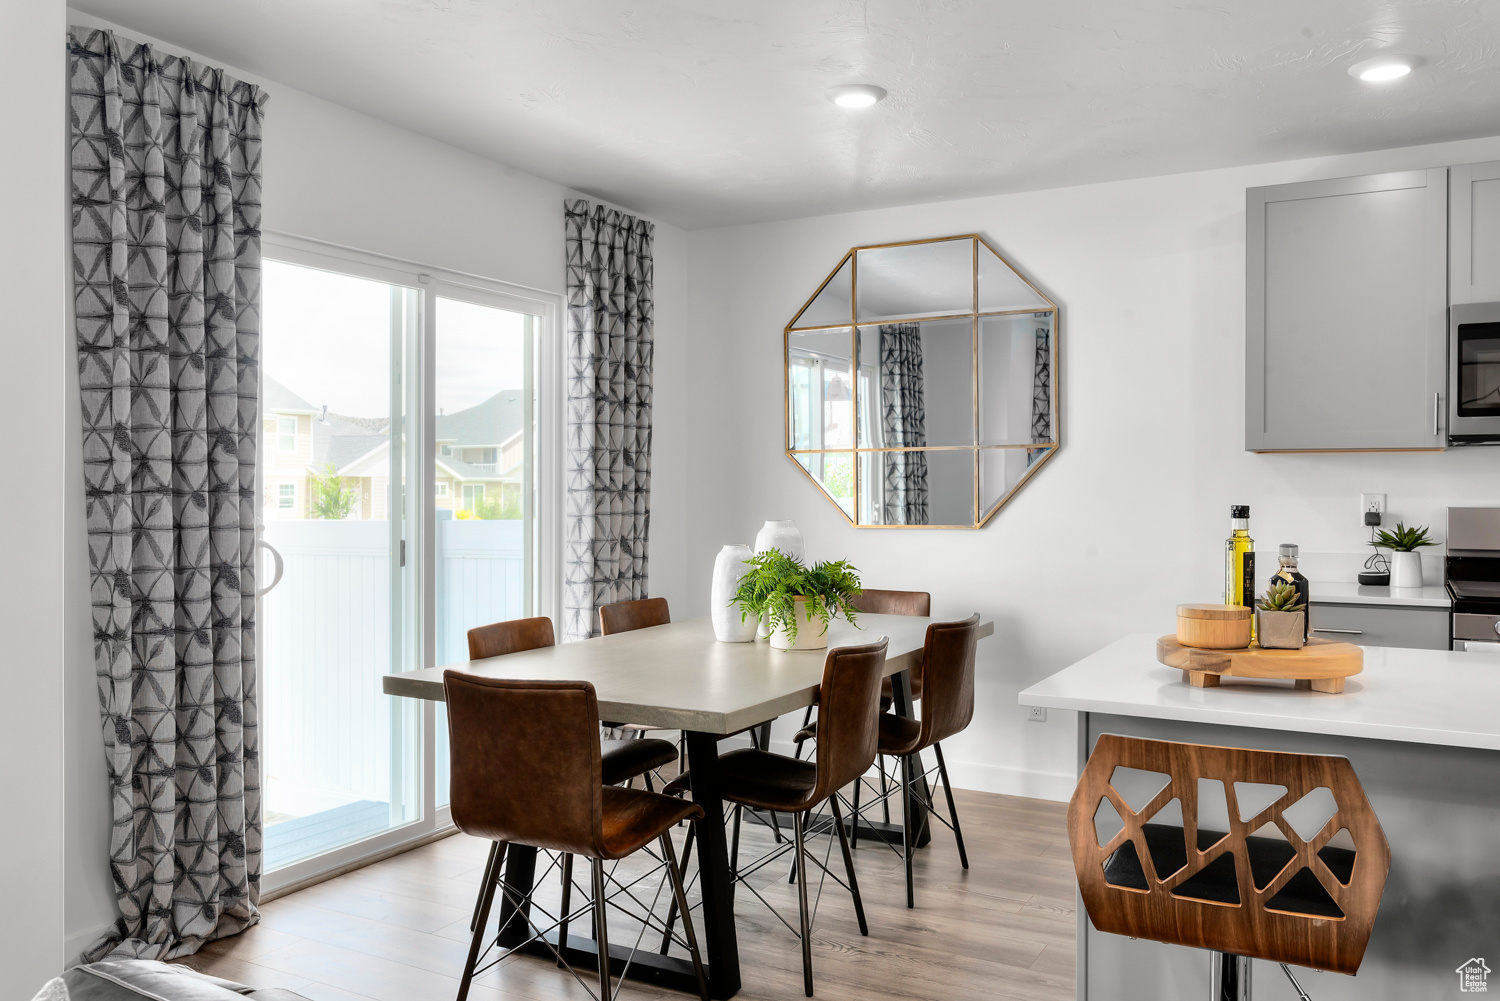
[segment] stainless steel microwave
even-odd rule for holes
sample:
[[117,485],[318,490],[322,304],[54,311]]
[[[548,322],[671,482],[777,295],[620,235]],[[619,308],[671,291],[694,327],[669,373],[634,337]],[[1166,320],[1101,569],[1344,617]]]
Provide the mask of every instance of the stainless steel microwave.
[[1453,445],[1500,444],[1500,303],[1453,304],[1449,311],[1448,378],[1448,441]]

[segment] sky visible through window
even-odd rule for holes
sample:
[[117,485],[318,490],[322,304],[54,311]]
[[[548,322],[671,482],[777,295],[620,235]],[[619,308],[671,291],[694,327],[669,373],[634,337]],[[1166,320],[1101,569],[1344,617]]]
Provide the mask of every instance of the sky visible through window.
[[[266,259],[263,264],[263,318],[262,365],[264,372],[316,407],[326,406],[334,413],[363,417],[389,416],[390,286],[384,283]],[[437,306],[438,345],[436,381],[439,405],[448,413],[478,404],[500,390],[518,388],[523,384],[523,314],[441,298]]]

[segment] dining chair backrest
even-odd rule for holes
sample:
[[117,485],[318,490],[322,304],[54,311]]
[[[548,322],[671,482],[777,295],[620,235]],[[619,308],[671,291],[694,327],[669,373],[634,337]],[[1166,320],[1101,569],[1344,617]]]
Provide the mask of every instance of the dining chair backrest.
[[504,621],[470,629],[467,634],[470,660],[474,660],[505,655],[555,645],[553,625],[549,618],[542,616]]
[[929,592],[870,589],[864,589],[862,593],[852,599],[851,603],[857,611],[872,614],[890,614],[928,617],[931,613],[931,597]]
[[927,628],[922,665],[923,688],[919,746],[925,748],[965,729],[971,722],[974,710],[974,683],[976,650],[979,637],[979,614],[975,613],[965,620],[931,623]]
[[443,672],[449,730],[451,815],[456,827],[471,836],[600,858],[605,856],[603,845],[603,788],[597,703],[594,687],[588,682],[488,678],[452,670]]
[[877,752],[880,685],[886,658],[887,641],[883,636],[878,642],[865,645],[833,648],[827,654],[820,688],[816,729],[817,748],[815,786],[808,805],[816,805],[866,772],[874,761]]
[[668,624],[671,618],[666,598],[648,598],[613,603],[599,607],[599,616],[602,635],[609,635],[647,627]]
[[1358,971],[1376,916],[1392,858],[1387,840],[1347,757],[1221,747],[1104,734],[1096,741],[1067,810],[1068,834],[1081,896],[1092,923],[1099,931],[1353,975]]

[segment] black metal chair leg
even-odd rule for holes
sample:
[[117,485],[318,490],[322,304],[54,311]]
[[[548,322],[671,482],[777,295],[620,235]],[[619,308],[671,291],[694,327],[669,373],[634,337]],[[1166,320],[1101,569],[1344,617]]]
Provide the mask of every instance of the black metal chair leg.
[[[479,909],[475,919],[476,927],[471,938],[471,944],[462,976],[456,1001],[466,1001],[476,967],[486,935],[486,928],[493,900],[503,869],[501,862],[497,858],[492,865],[488,866],[478,902]],[[496,842],[494,846],[499,847],[500,843]]]
[[592,859],[592,876],[600,993],[600,1001],[611,1001],[610,960],[608,942],[606,892],[603,862],[599,859]]
[[708,994],[701,956],[686,897],[682,878],[669,834],[664,832],[659,838],[673,890],[673,901],[682,912],[685,937],[688,943],[690,956],[692,961],[701,1001],[708,1001]]
[[645,790],[649,792],[655,792],[649,771],[641,776],[644,783]]
[[901,766],[901,796],[903,856],[905,872],[907,907],[914,908],[913,866],[912,850],[913,852],[912,809],[910,788],[911,784],[911,756],[902,756],[900,760]]
[[487,887],[490,882],[499,846],[499,842],[492,842],[488,855],[483,877],[475,903],[474,911],[471,917],[470,931],[475,931],[479,921],[479,912]]
[[880,781],[882,801],[883,822],[888,825],[890,821],[888,776],[885,768],[883,755],[879,755],[876,760],[880,773]]
[[804,813],[794,813],[795,862],[798,873],[798,882],[800,929],[804,977],[805,996],[813,997],[812,962],[809,916],[804,854],[805,849],[804,834]]
[[569,916],[571,905],[571,899],[574,856],[570,853],[564,853],[562,869],[562,891],[558,940],[558,948],[559,956],[556,962],[559,968],[564,968],[565,965],[561,957],[567,946],[569,926]]
[[[798,862],[794,858],[789,868],[787,881],[789,885],[798,881]],[[811,810],[802,813],[804,831],[811,817]]]
[[868,936],[868,929],[852,858],[849,841],[845,832],[842,813],[836,793],[830,800],[836,828],[839,839],[861,935]]
[[738,878],[738,857],[741,829],[743,807],[737,803],[733,809],[733,822],[730,855],[730,871],[731,881]]
[[[660,954],[667,955],[670,947],[672,930],[676,919],[678,905],[675,896],[670,902]],[[680,868],[680,878],[686,880],[693,844],[696,827],[693,822],[689,822],[688,832],[685,839]]]
[[963,869],[969,869],[965,846],[956,809],[955,802],[941,749],[940,743],[933,744],[939,768],[958,850]]
[[857,848],[859,834],[861,789],[863,784],[863,775],[855,779],[853,797],[853,813],[851,819],[850,841],[852,847]]

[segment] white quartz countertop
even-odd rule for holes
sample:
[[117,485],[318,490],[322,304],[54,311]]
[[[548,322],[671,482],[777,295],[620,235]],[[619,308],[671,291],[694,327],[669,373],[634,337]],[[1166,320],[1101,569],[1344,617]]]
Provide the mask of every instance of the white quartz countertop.
[[1130,716],[1496,750],[1500,750],[1500,655],[1484,653],[1364,647],[1364,671],[1347,679],[1344,693],[1329,694],[1295,690],[1289,682],[1226,678],[1215,688],[1195,688],[1181,679],[1181,671],[1158,663],[1155,653],[1156,634],[1138,633],[1126,636],[1019,694],[1022,705]]
[[1361,604],[1416,607],[1450,608],[1452,603],[1445,587],[1440,585],[1417,588],[1375,587],[1349,582],[1308,581],[1312,603]]

